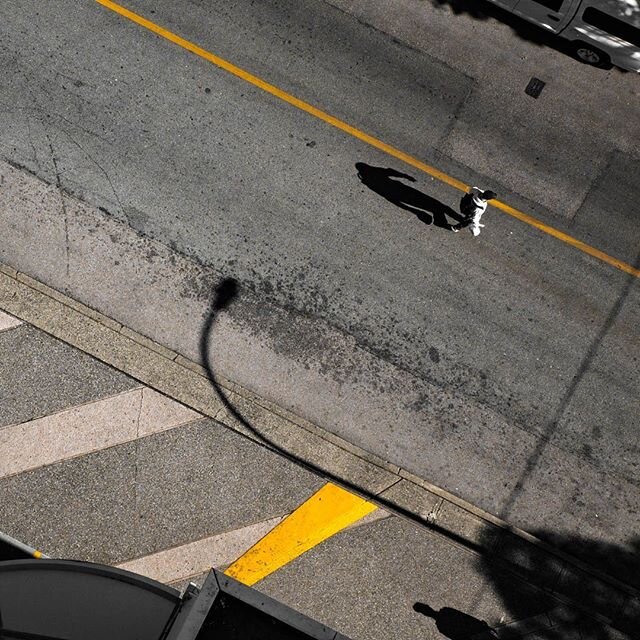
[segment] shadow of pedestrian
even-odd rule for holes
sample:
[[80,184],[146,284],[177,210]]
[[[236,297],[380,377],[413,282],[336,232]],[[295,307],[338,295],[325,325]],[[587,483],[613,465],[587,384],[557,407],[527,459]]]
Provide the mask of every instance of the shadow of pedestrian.
[[393,204],[414,214],[423,223],[451,230],[452,226],[447,217],[459,222],[464,219],[461,215],[446,205],[414,188],[403,183],[399,179],[415,181],[413,177],[390,168],[376,167],[359,162],[354,165],[358,172],[358,176],[364,185]]
[[486,622],[452,608],[444,607],[438,611],[433,609],[424,603],[416,602],[413,606],[414,610],[426,616],[434,619],[437,628],[440,633],[450,640],[470,640],[475,637],[482,638],[497,638],[493,630]]

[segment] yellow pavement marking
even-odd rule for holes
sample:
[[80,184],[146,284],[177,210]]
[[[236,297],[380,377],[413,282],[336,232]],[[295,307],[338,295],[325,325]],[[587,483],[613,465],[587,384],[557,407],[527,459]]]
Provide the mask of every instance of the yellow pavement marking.
[[[210,52],[110,0],[96,0],[98,3],[183,48],[301,110],[419,170],[458,190],[467,191],[469,187],[463,182],[372,136],[288,93]],[[569,235],[539,221],[533,217],[495,199],[492,204],[503,212],[552,236],[589,255],[633,276],[640,278],[640,269],[634,267],[574,238]]]
[[377,509],[375,505],[329,482],[300,506],[228,568],[225,573],[245,584],[251,586],[320,543]]
[[609,255],[600,250],[585,243],[571,236],[540,221],[535,218],[508,205],[502,202],[495,200],[491,204],[508,214],[576,248],[581,251],[606,263],[624,272],[636,277],[640,277],[640,269],[636,268],[631,265]]

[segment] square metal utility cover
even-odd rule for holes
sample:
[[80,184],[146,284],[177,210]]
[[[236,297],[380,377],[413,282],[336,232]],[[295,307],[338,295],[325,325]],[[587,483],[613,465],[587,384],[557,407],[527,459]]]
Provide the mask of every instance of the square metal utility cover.
[[539,96],[546,83],[538,78],[532,77],[525,89],[525,93],[537,99]]

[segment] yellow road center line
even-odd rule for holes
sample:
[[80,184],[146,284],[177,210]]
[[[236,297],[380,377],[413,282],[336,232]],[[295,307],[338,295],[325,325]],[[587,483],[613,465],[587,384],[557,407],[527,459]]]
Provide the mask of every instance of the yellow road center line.
[[378,508],[375,505],[329,482],[300,506],[228,568],[224,573],[249,586],[254,584],[322,542]]
[[497,208],[517,219],[522,221],[572,246],[577,249],[622,271],[636,277],[640,277],[640,270],[623,261],[608,255],[608,254],[540,221],[533,217],[512,207],[507,204],[497,200],[492,200],[491,204]]
[[[463,182],[374,137],[311,105],[206,50],[110,0],[96,0],[98,3],[166,39],[297,108],[419,170],[458,190],[467,191],[469,187]],[[542,231],[571,246],[626,273],[640,278],[640,270],[540,221],[533,217],[495,199],[491,204],[511,216]]]

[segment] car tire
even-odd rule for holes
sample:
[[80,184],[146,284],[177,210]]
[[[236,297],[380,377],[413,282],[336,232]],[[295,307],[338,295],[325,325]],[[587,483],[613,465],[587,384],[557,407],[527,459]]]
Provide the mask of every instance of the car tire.
[[579,41],[573,42],[573,49],[575,57],[580,61],[586,64],[600,68],[611,68],[612,65],[609,56],[598,48],[592,46]]

